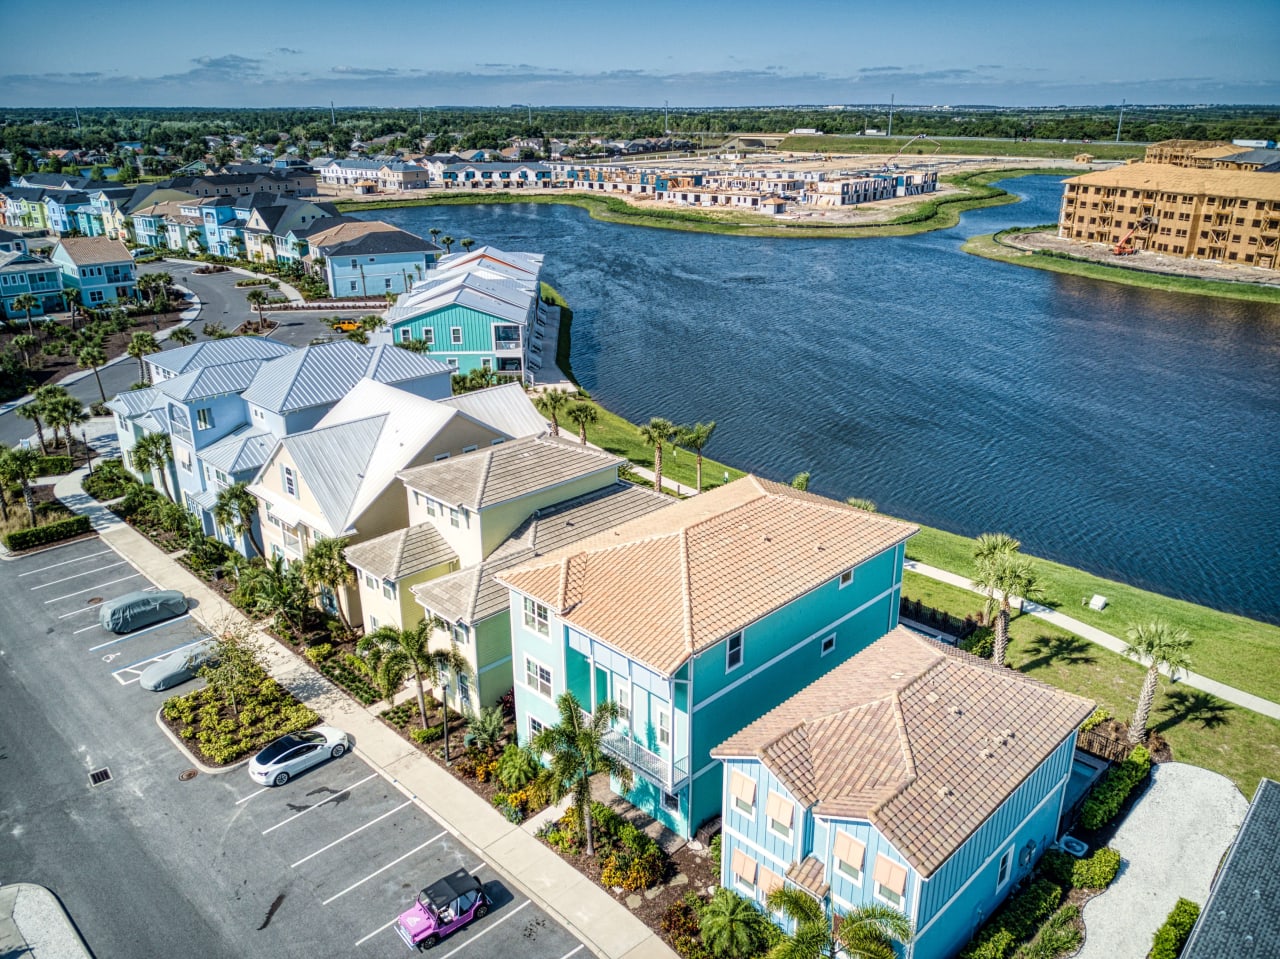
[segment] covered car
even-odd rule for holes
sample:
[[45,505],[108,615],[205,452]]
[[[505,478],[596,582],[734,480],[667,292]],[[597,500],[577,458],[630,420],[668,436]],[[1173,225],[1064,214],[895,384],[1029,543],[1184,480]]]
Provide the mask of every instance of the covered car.
[[117,633],[125,633],[172,618],[186,614],[188,610],[186,597],[178,590],[154,590],[133,592],[102,603],[99,608],[99,622],[102,627]]
[[412,907],[398,917],[395,929],[407,946],[421,950],[433,947],[445,936],[486,915],[490,908],[490,903],[479,880],[465,869],[460,869],[423,889]]
[[140,674],[139,683],[142,688],[154,691],[160,691],[173,687],[194,677],[202,666],[216,661],[217,640],[209,638],[178,650],[150,665]]

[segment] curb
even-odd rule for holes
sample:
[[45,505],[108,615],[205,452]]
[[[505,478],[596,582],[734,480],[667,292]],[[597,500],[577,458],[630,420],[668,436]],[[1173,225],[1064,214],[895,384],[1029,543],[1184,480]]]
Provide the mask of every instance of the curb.
[[59,959],[91,959],[92,954],[74,921],[58,896],[45,886],[23,881],[4,884],[0,889],[0,956],[55,957]]
[[213,776],[229,772],[247,764],[249,760],[247,757],[227,766],[219,767],[211,767],[202,763],[173,732],[163,720],[163,703],[155,715],[156,723],[170,741],[183,756],[197,769],[203,774]]

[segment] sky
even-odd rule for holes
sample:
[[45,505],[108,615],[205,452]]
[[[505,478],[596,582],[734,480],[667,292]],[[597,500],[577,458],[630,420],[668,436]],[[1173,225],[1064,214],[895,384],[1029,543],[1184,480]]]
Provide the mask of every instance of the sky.
[[621,4],[607,0],[477,0],[471,2],[312,0],[304,4],[227,0],[185,6],[156,0],[59,0],[50,4],[0,0],[0,107],[93,106],[361,106],[508,106],[513,104],[653,107],[885,103],[893,96],[898,104],[1041,106],[1109,104],[1280,104],[1280,72],[1275,70],[1274,48],[1280,37],[1280,0],[1079,2],[866,2],[862,0],[651,0]]

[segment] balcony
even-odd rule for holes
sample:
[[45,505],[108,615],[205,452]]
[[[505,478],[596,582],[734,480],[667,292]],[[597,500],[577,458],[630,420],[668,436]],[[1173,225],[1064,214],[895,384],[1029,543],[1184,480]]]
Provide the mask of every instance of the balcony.
[[524,348],[524,343],[519,340],[495,340],[493,346],[494,353],[520,353]]
[[639,775],[662,788],[665,792],[672,793],[678,790],[688,778],[688,758],[675,760],[674,768],[669,760],[647,749],[630,737],[625,731],[614,729],[606,733],[602,745],[607,752],[628,765]]

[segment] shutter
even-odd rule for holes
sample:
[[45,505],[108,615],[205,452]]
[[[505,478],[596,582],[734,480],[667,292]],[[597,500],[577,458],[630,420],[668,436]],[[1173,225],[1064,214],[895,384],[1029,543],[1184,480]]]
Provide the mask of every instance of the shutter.
[[904,894],[906,879],[906,871],[904,867],[890,860],[882,855],[878,855],[874,875],[875,882],[891,890],[900,896]]
[[779,794],[771,791],[768,798],[767,813],[769,818],[790,827],[793,823],[794,805]]
[[732,870],[733,874],[743,880],[746,884],[754,886],[756,881],[756,862],[739,849],[734,849],[732,859]]
[[731,775],[730,784],[731,796],[741,800],[750,806],[754,806],[755,800],[756,785],[754,781],[740,772],[734,771]]
[[834,850],[835,857],[860,871],[862,870],[865,856],[865,845],[848,833],[838,831],[835,835]]
[[759,881],[758,883],[761,890],[766,896],[775,889],[780,888],[784,885],[783,876],[763,866],[758,866]]

